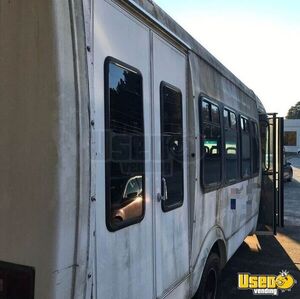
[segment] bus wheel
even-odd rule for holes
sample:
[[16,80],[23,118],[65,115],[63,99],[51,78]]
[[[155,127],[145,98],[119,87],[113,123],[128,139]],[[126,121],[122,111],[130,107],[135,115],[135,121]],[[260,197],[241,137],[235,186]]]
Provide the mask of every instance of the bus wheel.
[[206,264],[204,268],[199,288],[194,298],[195,299],[215,299],[216,297],[219,279],[220,269],[220,260],[219,256],[215,253],[211,253],[207,260]]

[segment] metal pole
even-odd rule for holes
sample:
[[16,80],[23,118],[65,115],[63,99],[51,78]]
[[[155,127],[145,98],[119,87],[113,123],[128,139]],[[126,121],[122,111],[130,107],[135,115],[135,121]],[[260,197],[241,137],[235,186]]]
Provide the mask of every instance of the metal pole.
[[273,159],[273,179],[274,197],[274,202],[273,200],[274,207],[273,212],[274,210],[273,221],[273,232],[275,236],[277,232],[277,194],[276,181],[277,173],[276,175],[277,170],[277,166],[276,151],[276,127],[276,114],[273,114],[272,118],[273,120],[273,144],[272,161]]
[[284,154],[283,150],[284,142],[284,120],[281,116],[279,119],[278,117],[278,130],[279,146],[279,168],[278,166],[279,172],[279,221],[279,225],[280,227],[284,227]]

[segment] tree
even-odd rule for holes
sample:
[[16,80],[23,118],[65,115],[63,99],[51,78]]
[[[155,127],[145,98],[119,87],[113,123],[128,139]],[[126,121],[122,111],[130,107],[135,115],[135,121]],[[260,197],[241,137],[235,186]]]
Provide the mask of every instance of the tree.
[[300,119],[300,101],[295,105],[290,108],[286,117],[286,119]]

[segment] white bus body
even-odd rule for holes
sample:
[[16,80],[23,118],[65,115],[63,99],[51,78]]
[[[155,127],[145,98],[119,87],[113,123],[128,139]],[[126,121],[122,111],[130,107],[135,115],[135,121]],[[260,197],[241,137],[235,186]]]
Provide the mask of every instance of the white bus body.
[[[150,1],[74,0],[46,0],[14,1],[2,0],[0,6],[0,97],[1,156],[0,263],[0,292],[12,299],[9,277],[18,276],[27,286],[25,299],[57,299],[78,298],[117,299],[192,298],[199,287],[204,267],[212,252],[219,257],[219,268],[223,267],[241,244],[247,235],[255,231],[259,212],[261,177],[261,167],[254,171],[254,144],[259,145],[259,136],[253,130],[259,126],[259,113],[265,113],[263,106],[254,94],[158,7]],[[128,146],[134,152],[134,145],[144,149],[142,161],[133,163],[128,156],[126,162],[114,162],[114,153],[108,152],[119,145],[122,137],[126,145],[126,122],[135,132],[130,138],[144,136]],[[115,179],[124,180],[127,172],[135,173],[126,179],[122,203],[111,200],[119,187]],[[226,112],[231,117],[230,128],[236,139],[226,142]],[[114,99],[123,99],[122,91],[134,99],[123,107]],[[249,140],[249,157],[239,155],[241,149]],[[124,133],[116,138],[111,132],[121,118],[118,130]],[[235,165],[236,175],[228,181],[230,165]],[[164,155],[169,155],[171,173],[163,162]],[[224,150],[231,151],[233,161],[226,160]],[[136,121],[140,125],[135,128],[135,113],[141,112]],[[117,179],[115,174],[122,168],[122,177]],[[249,131],[241,132],[240,121]],[[256,160],[259,164],[261,153],[257,151]],[[118,153],[125,156],[126,146]],[[20,271],[26,273],[26,278],[20,278]],[[163,133],[168,135],[168,146]],[[204,113],[209,116],[206,123]]]

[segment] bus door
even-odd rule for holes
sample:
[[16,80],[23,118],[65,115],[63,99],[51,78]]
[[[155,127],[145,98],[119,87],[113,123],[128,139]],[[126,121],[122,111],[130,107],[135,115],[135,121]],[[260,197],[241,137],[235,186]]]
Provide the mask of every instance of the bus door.
[[259,215],[258,221],[257,234],[276,234],[276,230],[278,226],[284,226],[284,192],[283,177],[284,155],[283,140],[284,122],[282,117],[277,117],[276,112],[271,114],[264,114],[260,115],[260,128],[261,140],[262,162],[262,173],[261,196]]
[[187,177],[186,122],[186,105],[187,101],[186,84],[186,55],[167,43],[164,39],[153,33],[153,95],[154,99],[153,103],[154,155],[154,196],[156,200],[154,205],[155,223],[156,290],[158,299],[165,296],[176,287],[176,293],[171,294],[172,298],[183,298],[188,289],[187,280],[189,272],[189,243],[188,222]]
[[94,82],[94,95],[95,103],[92,116],[94,121],[93,137],[92,176],[91,190],[95,195],[94,203],[96,212],[94,233],[96,252],[95,267],[96,277],[93,283],[96,287],[96,293],[92,298],[117,299],[115,298],[130,299],[134,298],[149,299],[154,299],[154,272],[152,194],[153,187],[152,180],[153,175],[151,153],[151,116],[150,35],[149,29],[110,1],[95,1],[94,6]]

